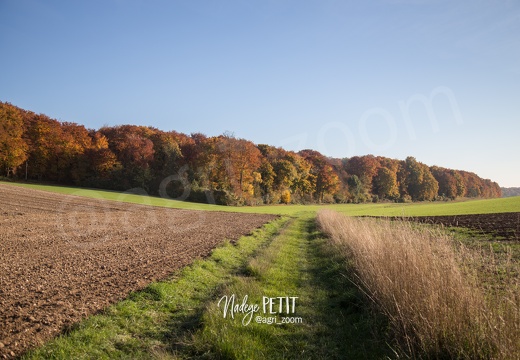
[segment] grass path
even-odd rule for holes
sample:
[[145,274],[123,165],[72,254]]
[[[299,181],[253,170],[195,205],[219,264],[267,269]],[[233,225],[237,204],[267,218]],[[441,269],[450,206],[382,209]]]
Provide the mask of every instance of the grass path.
[[[283,218],[265,226],[263,230],[241,239],[236,246],[227,245],[214,251],[211,257],[184,269],[175,279],[152,284],[142,291],[131,295],[128,299],[107,309],[104,313],[88,318],[66,334],[25,356],[28,359],[50,358],[55,359],[113,359],[193,359],[381,359],[391,355],[381,336],[375,337],[379,325],[358,291],[346,278],[345,263],[327,250],[326,240],[316,228],[314,215],[309,215],[296,218]],[[222,297],[235,294],[237,306],[248,296],[247,304],[258,304],[259,308],[248,325],[243,324],[244,313],[237,312],[233,318],[224,315]],[[263,314],[262,303],[264,297],[296,297],[294,311],[287,314]],[[301,319],[301,323],[273,324],[255,323],[256,315],[264,318],[276,316],[278,323],[284,318]]]
[[[192,344],[196,354],[211,354],[217,358],[232,359],[381,359],[392,355],[381,337],[373,337],[377,328],[375,316],[368,310],[360,293],[346,278],[344,262],[326,250],[326,240],[316,228],[314,215],[294,219],[290,226],[256,257],[249,262],[245,276],[236,276],[233,282],[223,290],[223,294],[230,296],[234,294],[240,299],[247,295],[250,304],[263,304],[263,296],[275,298],[297,296],[294,313],[284,314],[264,314],[261,306],[255,315],[261,318],[276,317],[277,324],[255,323],[254,319],[247,327],[242,324],[243,316],[237,316],[233,319],[223,318],[223,306],[216,301],[209,305],[203,317],[205,326],[194,335]],[[291,319],[301,319],[301,323],[280,324],[284,317]]]

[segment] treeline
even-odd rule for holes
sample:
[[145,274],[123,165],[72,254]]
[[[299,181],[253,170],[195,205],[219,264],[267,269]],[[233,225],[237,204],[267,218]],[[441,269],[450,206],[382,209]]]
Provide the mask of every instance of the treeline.
[[502,192],[502,197],[507,197],[520,196],[520,187],[516,187],[504,188],[503,187],[501,188]]
[[139,189],[153,195],[192,201],[234,205],[246,205],[289,203],[310,203],[319,202],[332,203],[382,201],[427,201],[465,197],[501,197],[501,190],[498,184],[469,172],[428,166],[411,157],[403,161],[370,155],[339,159],[328,158],[313,150],[304,150],[297,153],[267,145],[256,145],[250,141],[227,134],[209,137],[199,133],[187,135],[173,131],[166,132],[151,127],[128,125],[87,129],[82,125],[54,120],[44,115],[21,109],[8,103],[0,102],[0,168],[6,177],[71,184],[80,186],[119,190]]

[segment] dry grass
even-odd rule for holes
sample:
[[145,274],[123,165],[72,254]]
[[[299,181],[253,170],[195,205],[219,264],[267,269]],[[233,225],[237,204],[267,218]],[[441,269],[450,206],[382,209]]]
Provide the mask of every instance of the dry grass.
[[415,358],[494,359],[520,359],[520,301],[517,286],[509,286],[508,290],[492,293],[485,291],[478,283],[478,278],[467,264],[475,262],[474,254],[461,247],[454,251],[453,240],[438,231],[427,229],[419,229],[408,223],[391,222],[382,220],[350,218],[334,212],[325,210],[318,214],[318,222],[322,230],[329,235],[334,246],[352,262],[356,271],[353,280],[389,319],[400,347],[397,351],[402,355]]

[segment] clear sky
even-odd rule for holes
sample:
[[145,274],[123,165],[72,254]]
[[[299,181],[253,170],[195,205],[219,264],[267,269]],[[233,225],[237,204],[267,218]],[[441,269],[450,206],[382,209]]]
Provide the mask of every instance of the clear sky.
[[72,1],[0,0],[0,100],[61,120],[80,123],[90,128],[121,124],[151,125],[163,130],[175,130],[186,133],[201,132],[209,136],[229,131],[239,137],[292,150],[311,148],[333,157],[373,154],[402,159],[410,155],[427,164],[471,171],[507,187],[520,185],[520,2],[516,0],[463,1],[405,0],[356,1],[324,0],[210,0],[106,0]]

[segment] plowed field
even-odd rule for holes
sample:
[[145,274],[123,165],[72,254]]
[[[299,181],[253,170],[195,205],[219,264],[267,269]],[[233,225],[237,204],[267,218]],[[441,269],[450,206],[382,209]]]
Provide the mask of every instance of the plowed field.
[[446,216],[435,216],[408,218],[406,219],[418,222],[430,224],[440,224],[451,227],[460,227],[467,228],[482,234],[489,235],[494,238],[509,240],[520,240],[520,213],[513,213],[484,214],[468,215]]
[[207,256],[215,246],[227,239],[232,241],[273,219],[273,215],[260,215],[180,210],[113,202],[51,193],[0,184],[0,358],[11,358],[34,346],[51,338],[68,326],[127,296],[129,292],[141,289],[149,283],[166,277],[176,270],[191,263],[196,258]]

